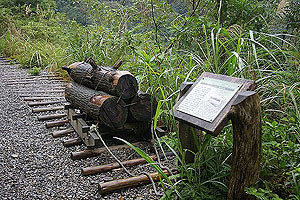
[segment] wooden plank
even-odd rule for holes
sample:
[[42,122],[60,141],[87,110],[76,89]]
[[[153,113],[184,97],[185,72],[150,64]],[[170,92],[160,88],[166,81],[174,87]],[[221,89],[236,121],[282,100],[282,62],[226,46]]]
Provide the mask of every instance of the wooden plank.
[[52,134],[53,138],[56,138],[65,136],[75,131],[74,130],[71,126],[71,128],[66,129],[53,132]]
[[7,83],[22,82],[39,81],[43,81],[47,80],[45,81],[59,80],[63,80],[62,78],[56,77],[44,77],[46,78],[41,77],[37,78],[38,77],[33,78],[21,77],[23,78],[18,77],[20,78],[9,79],[5,79],[2,81],[5,81]]
[[36,93],[63,93],[66,91],[64,90],[54,90],[50,89],[52,90],[37,90],[33,91],[35,90],[25,91],[18,91],[19,93],[23,94],[26,93],[24,94],[29,93],[31,94]]
[[55,107],[49,107],[37,108],[33,108],[32,111],[33,113],[44,112],[52,111],[63,110],[64,108],[64,106],[57,106]]
[[68,120],[58,120],[60,121],[56,121],[48,122],[45,124],[46,128],[50,128],[58,126],[61,126],[69,122]]
[[48,97],[46,98],[42,98],[45,99],[56,98],[60,98],[64,97],[64,94],[49,95],[44,94],[38,95],[40,94],[22,94],[18,95],[22,98],[26,98],[27,97],[31,98],[38,97]]
[[[43,75],[35,76],[26,76],[23,78],[30,79],[38,77],[57,77],[57,76],[50,74],[41,74]],[[7,79],[8,78],[20,78],[20,76],[19,76],[5,75],[7,76],[3,76],[3,78]],[[15,71],[18,72],[20,71]]]
[[[24,81],[20,82],[22,81],[19,82],[17,81],[6,83],[6,85],[10,85],[25,84],[33,84],[38,83],[38,81],[34,81],[30,80],[32,81]],[[52,83],[62,83],[62,84],[68,81],[62,80],[45,80],[45,82]]]
[[55,119],[59,119],[64,117],[67,115],[64,113],[60,113],[58,114],[45,115],[39,116],[36,118],[40,121],[50,120]]
[[32,107],[33,106],[50,105],[53,104],[63,103],[66,101],[47,101],[43,102],[30,102],[29,101],[28,106]]
[[26,101],[36,101],[50,99],[64,99],[64,97],[62,96],[31,96],[29,97],[23,97],[23,100]]

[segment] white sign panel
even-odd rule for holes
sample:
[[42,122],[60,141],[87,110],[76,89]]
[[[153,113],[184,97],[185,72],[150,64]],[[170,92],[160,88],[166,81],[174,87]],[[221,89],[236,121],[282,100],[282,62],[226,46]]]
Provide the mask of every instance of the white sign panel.
[[193,116],[204,120],[210,122],[214,121],[219,114],[223,109],[229,102],[240,88],[242,84],[234,83],[227,81],[205,77],[200,80],[197,84],[183,100],[177,108],[177,110]]

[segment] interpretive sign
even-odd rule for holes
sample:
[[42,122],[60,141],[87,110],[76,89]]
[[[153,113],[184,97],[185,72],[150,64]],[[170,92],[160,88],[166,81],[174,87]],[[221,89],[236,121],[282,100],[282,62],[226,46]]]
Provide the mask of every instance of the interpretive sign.
[[176,119],[182,121],[199,129],[204,130],[213,135],[217,135],[226,123],[227,121],[227,116],[230,110],[232,104],[235,99],[240,92],[248,90],[251,90],[254,85],[254,81],[222,75],[204,72],[197,80],[183,95],[175,105],[173,109],[174,115]]
[[234,83],[213,78],[203,77],[177,107],[177,110],[212,123],[216,118],[237,92],[242,85],[243,84]]

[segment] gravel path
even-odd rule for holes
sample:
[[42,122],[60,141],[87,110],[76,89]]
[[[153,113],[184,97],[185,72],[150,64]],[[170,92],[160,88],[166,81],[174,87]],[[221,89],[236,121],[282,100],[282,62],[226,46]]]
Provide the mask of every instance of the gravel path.
[[[44,122],[39,122],[36,118],[36,114],[31,113],[31,108],[26,104],[15,90],[21,90],[33,93],[34,90],[42,90],[51,88],[46,81],[38,81],[37,85],[28,84],[24,85],[7,85],[5,79],[9,76],[15,76],[19,78],[29,77],[26,71],[18,68],[17,65],[10,65],[2,60],[0,60],[0,154],[0,199],[158,199],[161,197],[155,195],[151,185],[128,189],[125,189],[113,194],[102,196],[97,193],[98,184],[102,182],[106,179],[117,179],[129,176],[122,170],[116,170],[107,173],[85,177],[81,175],[80,167],[110,163],[114,161],[108,153],[103,154],[99,157],[76,161],[70,160],[70,153],[76,151],[86,149],[83,145],[74,147],[66,148],[61,143],[63,139],[54,139],[51,135],[55,128],[49,130],[45,128]],[[124,160],[139,157],[131,149],[114,152],[120,160]],[[138,174],[142,171],[154,171],[150,167],[145,166],[129,168],[131,172]],[[148,145],[140,147],[147,152],[150,152],[150,147]],[[72,134],[70,138],[75,137]]]

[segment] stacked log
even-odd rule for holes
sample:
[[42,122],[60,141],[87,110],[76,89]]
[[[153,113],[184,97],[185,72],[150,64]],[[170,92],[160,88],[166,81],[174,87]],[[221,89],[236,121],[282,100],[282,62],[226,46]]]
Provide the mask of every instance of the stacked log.
[[110,128],[117,129],[121,129],[125,127],[125,122],[137,122],[144,129],[138,128],[138,132],[144,132],[145,128],[149,130],[150,134],[150,123],[156,111],[157,103],[155,99],[151,95],[138,91],[138,84],[136,79],[130,72],[117,70],[117,67],[112,68],[99,66],[94,62],[88,63],[84,61],[75,63],[67,67],[63,67],[68,73],[73,80],[73,82],[66,87],[66,98],[73,108],[78,108],[88,115],[87,116],[104,124]]
[[103,122],[106,126],[117,129],[123,127],[127,119],[128,111],[123,100],[119,99],[118,97],[112,96],[104,92],[100,91],[95,91],[82,85],[73,82],[67,85],[66,90],[66,100],[74,107],[78,108],[82,111],[86,113],[90,118]]
[[123,99],[129,99],[135,96],[138,90],[138,84],[136,79],[130,72],[126,71],[121,71],[107,67],[103,67],[92,65],[88,63],[84,62],[78,62],[66,67],[62,68],[67,71],[70,76],[74,81],[78,83],[86,86],[92,89],[97,90],[103,91],[115,96],[121,97]]

